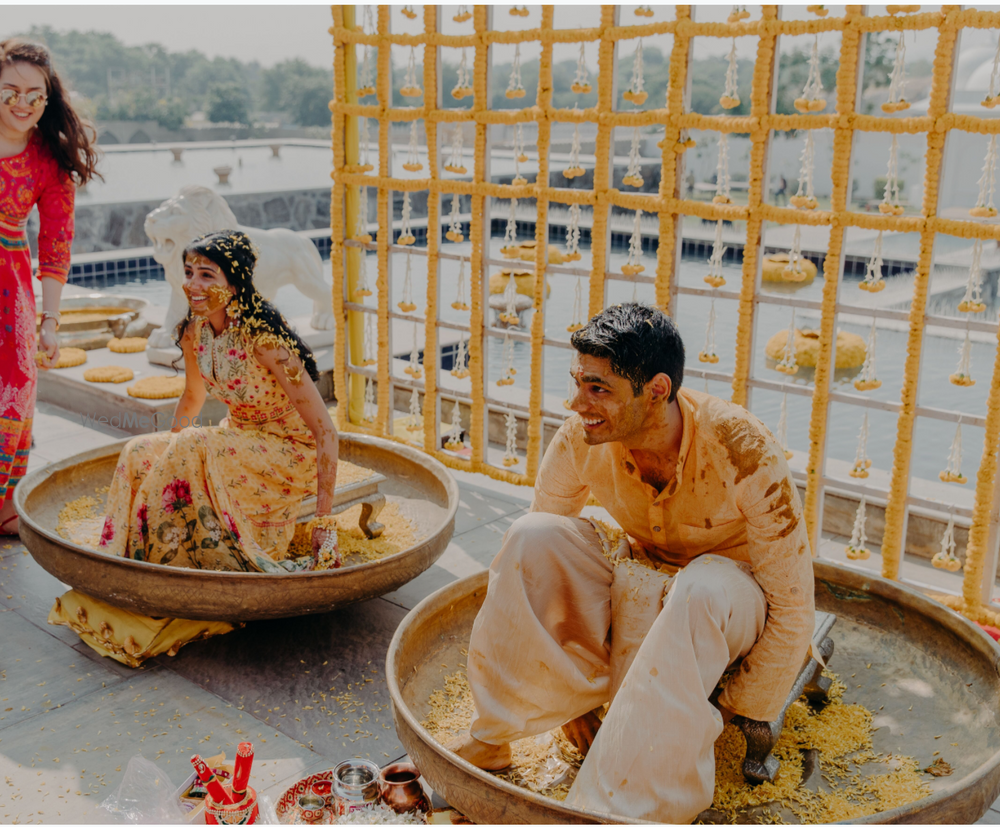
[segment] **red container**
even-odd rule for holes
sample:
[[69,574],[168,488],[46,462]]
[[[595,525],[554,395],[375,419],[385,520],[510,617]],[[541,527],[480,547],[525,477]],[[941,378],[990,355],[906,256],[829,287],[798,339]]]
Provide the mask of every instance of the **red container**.
[[[244,799],[237,803],[226,804],[217,802],[210,796],[206,797],[204,806],[205,818],[205,823],[211,825],[231,825],[256,824],[259,813],[257,798],[257,793],[253,787],[248,787]],[[226,790],[231,793],[231,786],[226,784]]]

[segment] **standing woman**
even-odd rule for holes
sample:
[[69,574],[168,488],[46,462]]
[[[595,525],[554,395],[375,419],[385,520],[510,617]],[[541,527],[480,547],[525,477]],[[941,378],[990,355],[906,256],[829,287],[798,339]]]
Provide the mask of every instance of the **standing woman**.
[[[94,178],[97,155],[92,138],[74,111],[44,46],[15,39],[0,41],[0,503],[0,534],[18,534],[18,520],[13,507],[13,489],[26,472],[36,394],[37,367],[47,370],[58,358],[59,299],[68,275],[74,228],[75,188]],[[29,249],[25,229],[29,213],[37,205],[39,211],[38,274],[42,287],[43,311],[40,332],[36,339],[36,308]]]

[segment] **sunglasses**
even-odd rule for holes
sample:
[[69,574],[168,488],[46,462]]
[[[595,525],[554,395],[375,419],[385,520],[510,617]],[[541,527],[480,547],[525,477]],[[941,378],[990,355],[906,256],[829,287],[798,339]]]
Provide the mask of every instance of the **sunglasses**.
[[38,109],[44,106],[47,101],[47,97],[45,93],[40,91],[33,91],[23,94],[13,89],[6,88],[0,91],[0,100],[3,104],[11,107],[16,105],[23,99],[25,104],[34,109]]

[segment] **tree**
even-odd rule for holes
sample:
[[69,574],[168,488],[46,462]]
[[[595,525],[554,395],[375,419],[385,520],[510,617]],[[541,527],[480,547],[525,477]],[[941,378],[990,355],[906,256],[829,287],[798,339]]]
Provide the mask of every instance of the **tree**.
[[[299,98],[306,90],[312,90],[321,85],[326,89],[327,103],[332,96],[333,75],[332,70],[317,68],[300,59],[282,61],[271,68],[261,71],[261,108],[266,111],[280,111],[292,114],[301,109]],[[324,120],[329,121],[328,109]]]
[[296,123],[301,126],[331,126],[331,113],[329,107],[329,103],[332,97],[331,85],[324,77],[303,82],[298,88],[294,100],[294,106],[290,114],[294,116]]
[[250,96],[240,83],[216,83],[208,89],[208,119],[214,123],[230,123],[245,124],[249,123]]

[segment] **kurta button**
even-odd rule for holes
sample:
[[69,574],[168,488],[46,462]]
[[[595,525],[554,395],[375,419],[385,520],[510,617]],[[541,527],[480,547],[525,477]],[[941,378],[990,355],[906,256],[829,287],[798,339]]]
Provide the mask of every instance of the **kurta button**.
[[659,526],[655,526],[654,525],[653,530],[657,532],[661,531],[661,527]]

